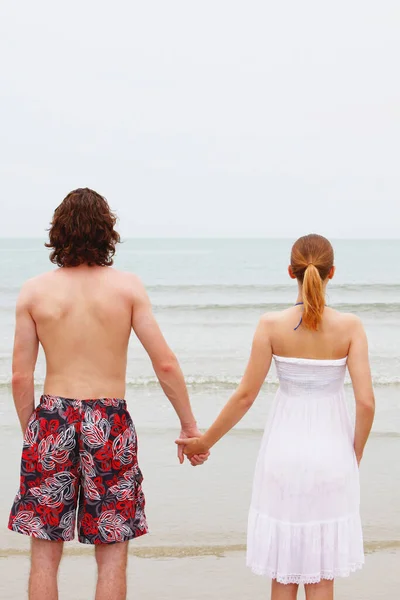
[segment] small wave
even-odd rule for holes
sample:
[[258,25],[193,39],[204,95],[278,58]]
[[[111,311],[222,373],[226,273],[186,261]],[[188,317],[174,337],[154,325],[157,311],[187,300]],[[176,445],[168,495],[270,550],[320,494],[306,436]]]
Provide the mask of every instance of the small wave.
[[[241,381],[241,377],[227,376],[187,376],[185,380],[188,388],[194,389],[198,388],[211,389],[235,389]],[[159,388],[160,385],[158,379],[153,375],[148,377],[143,377],[127,378],[126,383],[127,388]],[[374,376],[373,381],[374,387],[379,387],[396,386],[400,385],[400,376]],[[278,379],[270,377],[263,385],[263,389],[274,391],[278,387],[279,383]],[[0,381],[0,389],[11,388],[11,378],[5,378]],[[35,379],[35,386],[37,389],[43,387],[44,379]],[[351,386],[351,381],[345,380],[345,386]]]
[[[245,284],[229,283],[225,284],[217,283],[191,284],[178,282],[169,284],[151,284],[146,285],[147,291],[150,293],[162,292],[182,294],[182,292],[191,292],[198,293],[208,292],[212,293],[217,292],[225,292],[231,294],[246,292],[257,292],[266,294],[276,292],[295,292],[295,284],[289,284],[279,283],[271,284],[253,283]],[[332,291],[339,291],[358,292],[362,293],[374,291],[383,293],[392,292],[400,292],[400,284],[372,283],[366,283],[348,284],[345,283],[341,284],[329,284],[328,294]],[[10,294],[15,295],[20,291],[21,285],[0,285],[0,294]]]
[[[226,376],[216,377],[189,376],[185,378],[185,380],[188,387],[194,387],[198,386],[203,387],[236,387],[239,383],[241,379],[240,377],[224,377]],[[160,387],[158,379],[154,376],[145,377],[127,378],[126,382],[127,388],[156,388]],[[6,378],[0,381],[0,388],[7,388],[11,386],[11,378]],[[43,387],[44,383],[44,379],[37,379],[35,381],[35,387],[38,388]],[[263,385],[275,385],[275,382],[268,382]]]
[[[230,292],[234,293],[241,292],[259,292],[263,293],[276,292],[295,292],[295,284],[284,284],[280,283],[272,284],[265,284],[253,283],[245,284],[229,283],[227,284],[215,283],[193,284],[179,283],[173,284],[148,284],[146,289],[150,292],[213,292]],[[376,291],[383,292],[396,291],[400,292],[400,284],[373,283],[373,284],[368,283],[350,284],[342,283],[344,284],[330,284],[328,291],[344,291],[355,292]]]
[[[241,379],[240,377],[219,376],[187,376],[185,379],[187,386],[216,387],[235,387],[240,383]],[[149,377],[147,378],[135,378],[127,380],[127,385],[132,387],[141,386],[159,386],[158,378],[153,377]],[[264,385],[272,384],[274,386],[275,382],[269,382]]]
[[[259,313],[270,312],[279,312],[287,309],[292,306],[287,303],[265,302],[251,302],[233,303],[211,303],[159,304],[153,303],[154,312],[158,314],[165,312],[170,312],[175,314],[203,312],[207,313],[214,312],[224,312],[227,314],[231,311],[237,311],[241,312],[250,311],[254,311]],[[341,312],[352,313],[368,313],[373,314],[378,317],[384,314],[395,314],[400,313],[400,303],[394,302],[385,303],[383,302],[375,302],[367,303],[330,303],[329,306]],[[10,314],[14,313],[15,309],[14,303],[0,305],[0,312]]]
[[[215,303],[193,304],[155,304],[153,308],[157,312],[169,311],[173,312],[222,311],[235,310],[239,311],[254,310],[268,312],[275,312],[284,310],[290,307],[287,303],[260,303]],[[342,303],[330,304],[330,307],[342,312],[361,313],[395,313],[400,312],[400,303],[390,303],[373,302],[369,303]]]
[[[187,376],[185,380],[188,387],[222,388],[236,388],[241,381],[241,377],[225,376]],[[134,378],[128,379],[126,383],[128,387],[147,387],[160,386],[156,377],[148,377],[146,378]],[[372,378],[374,386],[393,386],[400,385],[400,376],[389,377],[385,376],[376,376]],[[273,388],[277,388],[279,384],[279,379],[270,377],[263,385],[264,389],[269,387]],[[350,380],[346,380],[344,385],[349,386],[352,385]]]

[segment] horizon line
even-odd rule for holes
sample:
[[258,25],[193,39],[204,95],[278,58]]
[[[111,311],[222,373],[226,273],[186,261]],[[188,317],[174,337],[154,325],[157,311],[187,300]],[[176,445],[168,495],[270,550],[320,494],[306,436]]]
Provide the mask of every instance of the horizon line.
[[[296,239],[296,236],[243,236],[239,235],[221,236],[193,236],[189,237],[185,236],[142,236],[122,237],[121,242],[134,240],[138,240],[142,241],[147,240],[166,240],[170,241],[175,240],[182,240],[186,241],[191,240],[241,240],[245,241],[254,240],[280,240],[284,241]],[[400,241],[400,237],[346,237],[329,236],[331,240],[352,241]],[[5,240],[9,241],[18,240],[33,240],[37,241],[42,240],[45,242],[47,238],[40,236],[0,236],[0,240]]]

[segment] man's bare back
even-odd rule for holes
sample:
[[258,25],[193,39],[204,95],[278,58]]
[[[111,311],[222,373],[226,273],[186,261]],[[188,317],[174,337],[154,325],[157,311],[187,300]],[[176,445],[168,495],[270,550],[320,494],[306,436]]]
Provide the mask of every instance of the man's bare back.
[[[166,342],[153,314],[149,298],[143,285],[137,276],[108,267],[80,265],[76,267],[64,267],[37,277],[27,282],[22,290],[18,301],[14,350],[13,373],[14,396],[23,431],[33,410],[33,374],[39,343],[43,346],[46,358],[45,394],[74,399],[103,398],[124,398],[128,343],[132,328],[150,357],[156,374],[164,391],[178,414],[183,429],[195,427],[195,421],[191,410],[186,387],[178,361]],[[26,387],[26,371],[32,377],[31,388]],[[22,386],[22,394],[17,390]]]
[[134,275],[117,271],[110,267],[90,267],[83,265],[72,268],[62,268],[38,277],[29,283],[27,299],[30,305],[39,340],[45,352],[47,368],[44,393],[71,398],[125,397],[125,384],[127,352],[136,304],[141,308],[148,302],[142,284]]

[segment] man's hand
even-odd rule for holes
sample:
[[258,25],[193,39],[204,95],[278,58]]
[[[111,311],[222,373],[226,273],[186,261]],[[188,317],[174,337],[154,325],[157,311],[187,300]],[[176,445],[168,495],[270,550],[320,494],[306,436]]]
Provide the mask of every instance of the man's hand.
[[[191,438],[197,438],[201,437],[201,432],[198,430],[197,425],[193,425],[189,426],[182,426],[179,438],[176,442],[178,445],[178,458],[181,465],[184,461],[184,443]],[[195,454],[188,458],[192,466],[197,466],[202,465],[208,458],[211,453],[207,450],[206,452]]]
[[204,436],[201,437],[181,439],[175,440],[178,447],[183,449],[183,453],[187,456],[192,465],[195,466],[203,463],[192,462],[198,457],[209,456],[209,450],[208,446],[204,443]]

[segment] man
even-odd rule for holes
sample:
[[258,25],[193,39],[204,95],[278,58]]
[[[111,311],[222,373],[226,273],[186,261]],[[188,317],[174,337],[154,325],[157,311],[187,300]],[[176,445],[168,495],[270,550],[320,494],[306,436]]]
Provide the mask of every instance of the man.
[[[159,381],[181,422],[181,438],[195,437],[199,435],[178,361],[166,342],[153,315],[149,300],[141,281],[134,275],[117,271],[111,267],[116,244],[121,240],[114,228],[116,220],[105,199],[92,190],[86,188],[72,191],[55,211],[46,246],[52,249],[50,260],[60,268],[28,281],[23,287],[17,303],[15,340],[13,359],[13,396],[24,437],[20,488],[11,510],[9,529],[32,536],[31,571],[29,585],[29,600],[54,600],[58,598],[57,573],[65,541],[73,539],[79,497],[78,526],[79,542],[94,544],[98,570],[96,600],[125,600],[128,540],[147,533],[141,472],[137,460],[137,446],[135,429],[124,400],[128,342],[132,328],[148,353]],[[36,410],[34,404],[34,372],[40,342],[46,355],[46,376],[43,395]],[[203,463],[207,454],[191,459],[193,465]],[[183,451],[179,449],[178,458],[183,463]]]

